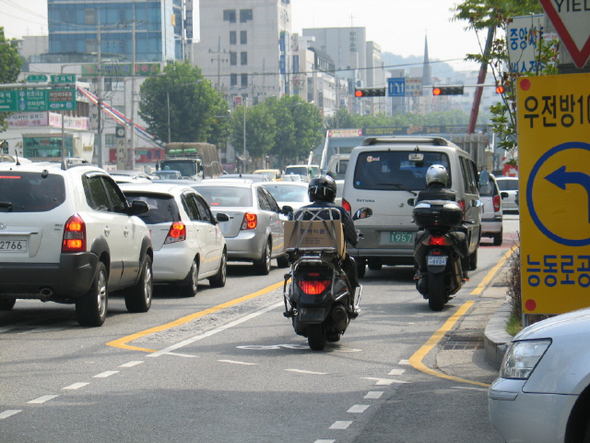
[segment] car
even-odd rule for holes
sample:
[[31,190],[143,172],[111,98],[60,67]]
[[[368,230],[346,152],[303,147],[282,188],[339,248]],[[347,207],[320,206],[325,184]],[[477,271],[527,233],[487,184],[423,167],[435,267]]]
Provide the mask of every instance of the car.
[[118,184],[123,183],[147,183],[151,182],[153,177],[146,173],[142,171],[126,170],[113,170],[108,172]]
[[497,183],[496,179],[492,174],[482,171],[480,174],[480,184],[479,189],[482,206],[481,222],[482,230],[482,237],[492,237],[494,246],[500,246],[503,241],[503,201],[500,196],[500,192]]
[[499,375],[488,390],[488,409],[491,422],[506,442],[533,442],[537,443],[586,442],[590,440],[590,349],[587,344],[590,336],[590,307],[544,319],[527,327],[514,337],[504,356]]
[[328,162],[327,173],[331,175],[336,182],[337,187],[337,191],[335,201],[336,205],[341,205],[345,178],[349,160],[351,154],[336,154],[329,158],[331,159]]
[[176,170],[159,170],[153,172],[153,176],[158,179],[182,179],[182,176],[180,171]]
[[206,200],[190,186],[155,182],[154,183],[122,184],[121,187],[128,201],[145,201],[150,211],[139,216],[150,229],[154,253],[153,266],[153,283],[173,285],[177,286],[181,295],[193,298],[197,293],[199,281],[207,279],[212,287],[225,287],[227,271],[227,245],[219,226],[218,221],[226,222],[230,219],[224,214],[213,215]]
[[502,204],[505,211],[519,211],[519,206],[517,196],[518,195],[519,181],[518,177],[497,177],[496,179],[500,192],[501,192]]
[[348,248],[348,253],[356,259],[360,277],[364,276],[366,263],[370,269],[380,269],[382,265],[414,265],[414,245],[417,228],[412,215],[414,202],[419,192],[426,188],[426,172],[431,165],[438,164],[445,166],[449,174],[449,187],[456,192],[457,201],[464,211],[464,224],[466,228],[470,269],[475,270],[477,266],[478,248],[481,235],[481,222],[477,167],[471,156],[452,142],[440,137],[393,136],[389,137],[368,137],[351,151],[343,188],[342,206],[352,215],[365,206],[373,210],[373,217],[356,220],[355,227],[360,230],[363,240],[354,247]]
[[282,175],[282,171],[279,169],[260,169],[254,171],[254,174],[258,174],[266,176],[272,181],[277,181],[281,179]]
[[284,175],[294,174],[302,176],[303,181],[308,182],[317,175],[319,174],[319,167],[316,168],[309,165],[287,165],[284,171]]
[[300,207],[311,203],[308,193],[308,184],[301,182],[289,182],[282,181],[278,182],[273,182],[261,183],[273,196],[277,202],[280,208],[287,206],[291,207],[295,211],[300,208]]
[[287,174],[283,174],[281,181],[294,182],[303,182],[305,181],[303,177],[297,174],[291,173]]
[[227,243],[229,261],[253,261],[255,272],[260,275],[267,275],[271,268],[271,259],[276,258],[279,267],[289,267],[285,253],[284,242],[284,222],[280,215],[286,213],[280,209],[278,204],[272,195],[262,184],[246,180],[208,179],[191,186],[196,190],[207,200],[214,214],[224,213],[229,216],[230,222],[219,225]]
[[61,165],[57,163],[0,163],[0,284],[0,310],[8,311],[14,308],[17,299],[34,299],[75,304],[77,319],[81,326],[101,326],[106,318],[110,293],[124,290],[126,307],[129,312],[148,312],[152,302],[152,272],[153,250],[149,229],[138,216],[149,211],[145,202],[128,201],[109,173],[97,166],[86,164],[74,164],[64,161]]
[[253,182],[266,182],[271,180],[266,175],[260,174],[252,174],[239,173],[235,174],[225,174],[214,178],[217,179],[229,180],[232,179],[245,180],[249,180]]

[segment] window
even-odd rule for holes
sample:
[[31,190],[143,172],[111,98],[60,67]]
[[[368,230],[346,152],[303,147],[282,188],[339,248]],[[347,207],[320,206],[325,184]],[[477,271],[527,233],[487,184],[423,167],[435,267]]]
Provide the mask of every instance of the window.
[[86,45],[86,53],[90,54],[91,53],[95,53],[96,51],[96,40],[94,39],[87,39],[86,42],[85,47]]
[[230,74],[230,86],[234,87],[237,86],[238,82],[237,78],[237,74]]
[[223,13],[223,19],[224,21],[228,21],[230,23],[236,23],[236,10],[224,10]]
[[247,65],[248,63],[248,53],[246,52],[241,52],[241,65]]
[[232,66],[236,66],[237,64],[237,52],[233,51],[230,51],[230,65]]
[[247,31],[240,31],[240,44],[247,44]]
[[254,20],[253,19],[253,13],[252,9],[241,9],[240,12],[240,23],[245,23],[248,21]]
[[200,220],[199,210],[195,201],[195,194],[184,194],[182,197],[183,204],[187,213],[192,221],[196,221]]
[[212,213],[211,213],[207,204],[204,199],[198,196],[195,196],[196,202],[199,212],[202,221],[206,221],[210,223],[215,224],[214,221]]
[[248,74],[241,74],[241,86],[243,87],[247,87],[248,85]]
[[86,9],[85,12],[85,24],[88,25],[94,25],[96,24],[95,17],[95,9]]
[[229,37],[230,45],[236,45],[237,43],[237,35],[236,31],[230,31]]

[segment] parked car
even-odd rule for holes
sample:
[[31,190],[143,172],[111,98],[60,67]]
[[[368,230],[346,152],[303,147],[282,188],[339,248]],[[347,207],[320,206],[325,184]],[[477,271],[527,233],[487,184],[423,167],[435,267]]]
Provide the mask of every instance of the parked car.
[[282,171],[279,169],[260,169],[254,171],[254,174],[264,175],[264,176],[268,177],[269,180],[273,181],[277,181],[281,179],[282,175]]
[[213,215],[206,200],[190,186],[156,182],[147,184],[122,184],[121,188],[129,201],[144,201],[149,207],[149,212],[140,216],[150,229],[154,253],[153,270],[154,282],[178,285],[181,295],[193,298],[197,293],[199,281],[207,279],[212,287],[223,287],[226,282],[227,249],[225,240],[217,221],[227,222],[229,218],[224,214]]
[[160,170],[158,171],[154,171],[153,174],[155,178],[160,179],[182,179],[182,176],[180,171],[176,170]]
[[281,209],[285,206],[290,206],[295,211],[300,208],[300,207],[311,203],[308,193],[308,184],[301,182],[286,182],[283,181],[279,182],[268,182],[262,184],[273,196]]
[[147,312],[152,304],[152,268],[153,250],[148,227],[138,216],[146,213],[148,208],[145,202],[128,202],[119,187],[107,172],[95,166],[84,164],[72,166],[65,162],[61,165],[54,163],[0,163],[0,310],[12,310],[17,299],[34,299],[75,304],[78,322],[84,326],[101,326],[105,321],[110,293],[124,289],[126,306],[129,312]]
[[482,237],[489,237],[493,238],[493,244],[497,246],[501,245],[503,241],[503,202],[500,196],[500,192],[495,178],[492,174],[488,174],[486,170],[480,173],[480,199],[482,203],[481,225],[482,227]]
[[519,206],[517,196],[518,195],[519,181],[518,177],[496,177],[497,184],[501,193],[502,203],[504,210],[509,211],[519,211]]
[[219,226],[226,240],[228,249],[228,261],[253,261],[256,273],[263,275],[269,274],[271,267],[271,259],[276,258],[280,268],[289,266],[284,249],[284,223],[280,216],[282,212],[273,196],[265,188],[261,183],[255,183],[249,180],[210,179],[203,181],[192,186],[208,201],[214,214],[224,213],[229,216],[230,221]]
[[420,191],[426,188],[426,172],[431,165],[438,164],[445,166],[449,174],[449,188],[455,191],[457,201],[464,211],[464,219],[467,230],[470,269],[476,270],[481,227],[480,205],[476,164],[468,153],[444,138],[395,136],[379,138],[371,137],[365,139],[360,146],[353,149],[350,155],[344,183],[342,206],[353,214],[362,207],[369,207],[374,211],[371,217],[355,221],[355,227],[361,231],[364,239],[354,248],[349,248],[347,252],[356,258],[361,278],[365,271],[365,262],[372,269],[378,269],[383,265],[413,265],[414,240],[418,228],[412,218],[413,202]]
[[499,376],[490,387],[488,393],[489,419],[506,442],[530,442],[541,443],[590,442],[590,349],[587,344],[590,337],[590,307],[540,321],[524,329],[515,336],[504,357]]

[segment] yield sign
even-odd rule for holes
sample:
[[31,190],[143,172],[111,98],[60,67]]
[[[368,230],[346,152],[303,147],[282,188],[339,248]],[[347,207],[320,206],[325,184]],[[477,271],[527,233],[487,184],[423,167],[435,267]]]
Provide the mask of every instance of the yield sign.
[[588,1],[564,0],[540,0],[541,5],[552,23],[565,46],[578,68],[583,68],[590,55],[590,25],[590,6]]

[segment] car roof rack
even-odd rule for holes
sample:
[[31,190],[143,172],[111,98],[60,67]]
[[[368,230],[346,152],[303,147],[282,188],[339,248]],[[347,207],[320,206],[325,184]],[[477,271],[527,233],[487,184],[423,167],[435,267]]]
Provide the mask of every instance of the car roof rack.
[[420,137],[398,136],[391,136],[389,137],[369,137],[363,140],[362,146],[367,146],[383,144],[401,144],[416,143],[424,145],[456,147],[446,139],[441,137]]
[[63,170],[67,170],[71,168],[72,167],[84,165],[90,165],[90,163],[86,160],[82,158],[76,157],[65,157],[62,159],[61,168]]

